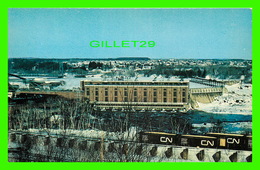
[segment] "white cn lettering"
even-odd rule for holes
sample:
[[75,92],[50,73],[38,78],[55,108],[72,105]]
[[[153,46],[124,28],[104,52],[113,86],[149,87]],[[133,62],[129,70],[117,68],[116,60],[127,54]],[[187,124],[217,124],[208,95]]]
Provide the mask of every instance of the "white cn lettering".
[[227,143],[234,144],[234,143],[239,144],[240,143],[240,139],[231,138],[227,138]]
[[204,146],[210,146],[208,145],[214,146],[214,141],[205,140],[201,140],[201,145]]
[[173,138],[164,137],[160,137],[160,142],[164,142],[164,143],[168,142],[172,143],[173,142]]

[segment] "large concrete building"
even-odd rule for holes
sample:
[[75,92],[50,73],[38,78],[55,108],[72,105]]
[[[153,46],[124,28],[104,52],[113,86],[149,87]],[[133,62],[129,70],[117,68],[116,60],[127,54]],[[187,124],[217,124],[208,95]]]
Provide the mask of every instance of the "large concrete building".
[[84,97],[89,99],[91,103],[95,103],[96,106],[102,108],[126,108],[130,107],[136,110],[140,109],[151,110],[153,109],[158,110],[166,109],[165,110],[179,109],[183,109],[188,107],[188,102],[189,82],[187,81],[131,81],[95,81],[85,80],[81,82],[81,88],[84,92]]

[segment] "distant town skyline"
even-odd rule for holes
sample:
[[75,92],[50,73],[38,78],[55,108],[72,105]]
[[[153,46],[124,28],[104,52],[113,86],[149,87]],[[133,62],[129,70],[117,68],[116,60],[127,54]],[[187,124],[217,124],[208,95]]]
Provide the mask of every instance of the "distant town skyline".
[[[232,8],[224,9],[123,9],[77,9],[59,8],[61,9],[39,8],[10,8],[8,18],[8,54],[9,58],[23,58],[27,57],[40,58],[97,58],[138,57],[148,57],[152,59],[168,59],[172,58],[181,59],[252,59],[252,10],[248,8],[246,9],[236,9]],[[157,43],[154,47],[96,47],[92,47],[88,44],[93,40],[98,41],[118,42],[127,41],[153,41]]]

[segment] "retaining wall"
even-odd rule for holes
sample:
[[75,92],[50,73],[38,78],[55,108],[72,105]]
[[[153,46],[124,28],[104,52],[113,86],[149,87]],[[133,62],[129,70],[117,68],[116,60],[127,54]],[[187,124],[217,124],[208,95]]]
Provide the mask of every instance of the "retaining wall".
[[105,161],[108,162],[112,161],[121,162],[127,161],[128,162],[148,162],[152,161],[173,162],[182,162],[186,161],[191,162],[252,162],[252,151],[229,150],[201,148],[178,146],[147,144],[133,142],[119,141],[111,141],[98,139],[94,139],[72,136],[60,136],[56,135],[52,136],[48,136],[39,134],[15,133],[9,133],[9,162],[25,162],[29,161],[40,162],[93,162]]

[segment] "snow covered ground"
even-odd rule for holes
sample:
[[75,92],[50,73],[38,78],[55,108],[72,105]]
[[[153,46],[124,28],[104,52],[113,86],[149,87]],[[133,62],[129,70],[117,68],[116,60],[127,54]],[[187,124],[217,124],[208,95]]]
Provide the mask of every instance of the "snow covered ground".
[[[55,88],[54,90],[70,90],[81,87],[80,86],[80,81],[83,80],[100,81],[105,80],[103,81],[112,80],[116,80],[116,77],[112,78],[107,78],[101,74],[93,75],[88,75],[84,78],[75,78],[74,75],[70,74],[67,74],[66,77],[62,78],[45,77],[41,78],[41,80],[46,81],[55,81],[59,82],[60,81],[64,81],[65,83],[64,85],[56,87]],[[180,78],[176,77],[173,76],[169,78],[165,78],[162,76],[151,75],[150,77],[144,77],[146,76],[140,74],[138,77],[138,82],[139,81],[152,81],[156,78],[157,81],[180,81]],[[22,80],[15,77],[9,77],[9,81],[12,85],[13,84],[19,85],[20,88],[29,88],[29,84],[24,84]],[[206,88],[210,86],[208,86],[192,82],[190,82],[190,88]],[[135,80],[137,77],[128,77],[124,79],[128,81],[135,81]],[[39,77],[26,77],[25,75],[25,78],[30,79],[35,79],[33,78],[39,79]],[[189,79],[184,79],[184,81],[189,81]]]
[[222,95],[223,96],[216,97],[214,101],[213,102],[208,104],[199,103],[198,102],[199,106],[198,110],[201,110],[207,112],[222,114],[239,114],[252,115],[252,85],[250,84],[235,84],[231,86],[225,86],[229,92]]
[[[252,132],[252,122],[224,122],[220,125],[224,128],[221,130],[225,133],[241,134],[250,133]],[[193,128],[194,128],[194,132],[201,134],[202,133],[206,133],[211,131],[211,129],[216,125],[213,123],[203,123],[199,124],[192,124]]]
[[117,140],[124,140],[122,139],[129,140],[135,140],[136,135],[137,131],[136,127],[131,127],[125,132],[109,132],[96,129],[87,129],[83,130],[65,129],[66,130],[58,129],[28,129],[28,131],[27,132],[40,134],[45,135],[60,135],[77,136],[93,138],[99,138],[103,137],[104,139]]

